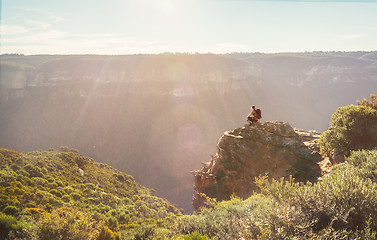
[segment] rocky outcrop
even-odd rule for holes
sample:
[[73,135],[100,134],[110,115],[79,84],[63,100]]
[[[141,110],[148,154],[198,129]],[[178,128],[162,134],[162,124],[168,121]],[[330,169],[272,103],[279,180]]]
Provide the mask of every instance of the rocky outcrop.
[[243,198],[247,198],[257,189],[254,183],[255,177],[262,175],[266,175],[271,178],[278,179],[282,177],[291,175],[298,181],[314,181],[322,174],[318,163],[323,160],[317,151],[316,142],[320,135],[314,131],[305,131],[292,128],[288,123],[280,122],[273,122],[257,123],[225,132],[217,144],[217,152],[208,163],[204,163],[203,169],[193,172],[195,178],[193,202],[195,211],[204,205],[206,196],[220,200],[226,200],[233,194]]

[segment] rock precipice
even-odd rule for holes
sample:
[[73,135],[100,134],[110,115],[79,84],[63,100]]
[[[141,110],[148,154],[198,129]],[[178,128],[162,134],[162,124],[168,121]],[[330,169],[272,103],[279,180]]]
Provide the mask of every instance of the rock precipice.
[[257,189],[254,183],[255,177],[262,175],[266,175],[271,178],[278,179],[282,177],[292,175],[297,181],[315,181],[321,174],[319,163],[323,160],[319,154],[316,147],[316,141],[319,137],[319,133],[312,131],[307,131],[294,129],[287,123],[278,121],[274,122],[257,123],[225,132],[217,144],[217,152],[208,163],[204,163],[203,169],[193,172],[195,178],[193,202],[194,209],[196,210],[205,205],[205,198],[202,193],[209,197],[219,200],[226,200],[233,194],[243,198],[249,197],[253,191]]

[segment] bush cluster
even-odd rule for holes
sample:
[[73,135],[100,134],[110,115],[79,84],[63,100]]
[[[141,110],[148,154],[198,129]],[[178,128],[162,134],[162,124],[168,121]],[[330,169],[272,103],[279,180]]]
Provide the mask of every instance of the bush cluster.
[[[59,235],[70,236],[74,239],[106,239],[121,238],[132,239],[145,229],[146,223],[153,231],[146,231],[144,236],[148,235],[154,236],[165,229],[179,215],[183,212],[165,199],[159,198],[154,195],[155,191],[144,187],[135,182],[132,177],[118,171],[104,164],[97,163],[90,159],[79,154],[77,150],[63,147],[58,151],[51,149],[44,151],[40,150],[28,153],[21,153],[7,149],[0,148],[0,211],[4,214],[1,219],[7,219],[3,225],[4,230],[2,235],[6,236],[15,235],[24,226],[22,222],[28,222],[32,225],[21,230],[27,232],[31,239],[57,239],[53,237]],[[79,221],[74,215],[82,217],[83,221]],[[14,218],[16,222],[9,223]]]
[[355,106],[355,104],[338,108],[331,118],[330,127],[326,131],[322,133],[318,143],[320,149],[320,153],[324,156],[330,157],[334,152],[339,156],[349,156],[350,151],[364,149],[373,149],[377,147],[377,110],[371,107],[362,105]]
[[192,215],[179,217],[175,231],[182,234],[191,234],[196,232],[211,239],[374,239],[377,235],[377,185],[377,151],[363,151],[352,152],[346,163],[334,168],[331,173],[316,183],[303,183],[295,182],[293,178],[277,180],[269,180],[265,177],[256,178],[256,183],[261,190],[261,194],[255,194],[246,200],[234,197],[229,201],[221,202],[211,209],[205,209]]

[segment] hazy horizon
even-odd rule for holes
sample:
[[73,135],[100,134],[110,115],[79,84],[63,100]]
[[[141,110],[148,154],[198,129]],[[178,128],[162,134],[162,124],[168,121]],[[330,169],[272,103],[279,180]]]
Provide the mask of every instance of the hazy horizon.
[[1,6],[1,53],[16,53],[28,55],[43,54],[74,54],[116,55],[177,53],[207,53],[220,54],[236,52],[250,52],[273,53],[326,51],[375,51],[377,39],[377,14],[377,0],[351,1],[341,0],[315,1],[283,1],[225,0],[191,1],[183,0],[131,1],[127,0],[95,1],[84,0],[80,1],[49,1],[37,0],[33,1],[21,0],[15,1],[3,0]]
[[371,50],[369,51],[365,50],[343,51],[340,50],[336,51],[324,51],[319,50],[315,51],[311,51],[293,52],[286,51],[288,52],[235,52],[217,53],[207,52],[209,53],[189,52],[173,52],[151,53],[140,53],[118,54],[95,54],[83,53],[73,54],[65,53],[49,54],[37,53],[33,54],[15,53],[1,53],[0,55],[7,56],[5,55],[33,56],[73,56],[71,57],[78,56],[108,56],[113,57],[145,55],[155,56],[162,55],[226,55],[245,54],[247,55],[252,54],[259,55],[257,54],[264,55],[292,55],[299,54],[297,55],[304,54],[314,54],[318,53],[323,54],[330,53],[328,54],[335,53],[356,53],[361,52],[370,53],[377,52],[377,50]]

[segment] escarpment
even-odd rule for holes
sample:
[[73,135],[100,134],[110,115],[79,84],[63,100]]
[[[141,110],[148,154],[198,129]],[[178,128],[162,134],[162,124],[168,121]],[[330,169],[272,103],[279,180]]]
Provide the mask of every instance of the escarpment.
[[298,181],[314,181],[322,174],[318,163],[323,160],[317,151],[316,142],[320,135],[314,131],[307,131],[294,129],[287,123],[278,121],[274,122],[257,123],[225,132],[219,140],[216,153],[208,163],[204,163],[203,169],[193,172],[195,180],[194,186],[193,205],[195,210],[205,205],[205,197],[203,193],[207,196],[219,200],[226,200],[233,194],[243,198],[249,197],[253,191],[257,189],[254,183],[255,177],[262,175],[266,175],[271,178],[278,179],[282,177],[291,175]]

